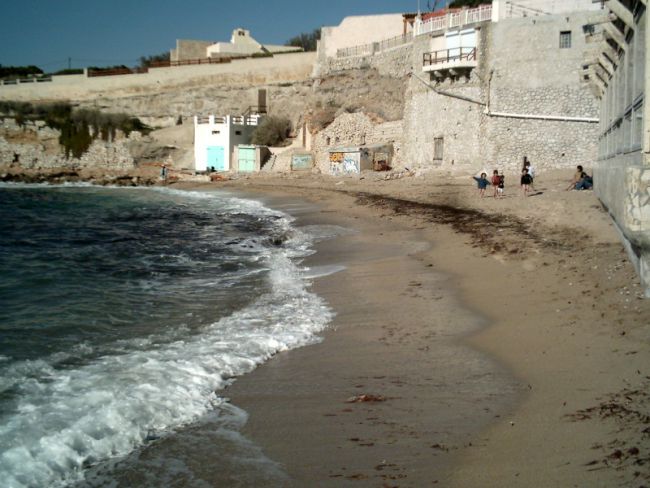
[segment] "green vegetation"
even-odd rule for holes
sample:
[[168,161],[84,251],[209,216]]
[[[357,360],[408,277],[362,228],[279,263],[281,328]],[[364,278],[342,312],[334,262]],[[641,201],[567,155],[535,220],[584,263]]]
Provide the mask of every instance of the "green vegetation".
[[26,66],[2,66],[0,63],[0,79],[8,79],[23,78],[29,76],[40,75],[44,74],[42,70],[36,66],[32,65]]
[[139,57],[140,67],[143,68],[147,68],[154,64],[162,63],[166,63],[170,61],[170,52],[168,51],[163,53],[152,55]]
[[284,44],[288,46],[292,46],[301,47],[305,51],[316,51],[317,47],[317,41],[320,40],[321,33],[321,29],[317,28],[312,31],[312,33],[302,33],[297,36],[290,39]]
[[459,8],[465,6],[472,8],[476,7],[482,4],[491,4],[493,0],[455,0],[449,4],[449,8]]
[[65,148],[66,158],[71,156],[78,158],[85,153],[94,139],[110,140],[114,138],[118,129],[128,135],[133,131],[138,131],[146,134],[152,130],[143,124],[139,119],[123,113],[104,113],[97,110],[83,109],[74,110],[69,103],[56,103],[35,105],[25,102],[0,101],[0,114],[13,117],[19,126],[24,126],[26,121],[43,120],[47,126],[60,131],[59,143]]
[[262,120],[253,133],[252,138],[252,143],[257,145],[276,146],[284,142],[291,132],[291,121],[287,118],[274,116],[270,116]]
[[79,74],[83,74],[84,70],[80,68],[66,68],[68,69],[64,69],[51,73],[49,74],[51,75],[68,75]]

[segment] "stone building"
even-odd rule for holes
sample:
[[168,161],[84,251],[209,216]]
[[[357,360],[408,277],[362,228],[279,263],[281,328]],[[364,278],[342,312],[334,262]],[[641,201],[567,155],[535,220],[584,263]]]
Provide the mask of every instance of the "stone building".
[[598,155],[594,170],[595,190],[599,198],[611,215],[646,288],[646,296],[650,296],[650,129],[645,121],[650,120],[650,105],[645,102],[645,93],[650,90],[650,62],[648,56],[646,31],[648,27],[645,0],[611,0],[606,3],[607,7],[606,15],[596,22],[584,25],[585,36],[592,41],[594,48],[585,59],[583,77],[590,82],[600,101],[601,120],[598,132]]
[[[595,158],[598,116],[598,103],[587,83],[582,80],[581,67],[587,42],[582,34],[582,26],[602,17],[600,5],[588,0],[557,1],[553,0],[524,0],[515,3],[521,8],[513,9],[510,1],[494,0],[491,4],[472,9],[454,10],[414,21],[411,38],[404,37],[401,43],[374,43],[373,50],[347,48],[321,62],[325,53],[319,45],[319,66],[314,73],[326,73],[344,69],[375,68],[384,75],[409,77],[404,113],[400,161],[411,169],[444,168],[462,168],[469,171],[493,165],[512,171],[518,171],[525,155],[541,170],[553,168],[572,168],[577,164],[590,165]],[[324,46],[330,42],[325,29]]]

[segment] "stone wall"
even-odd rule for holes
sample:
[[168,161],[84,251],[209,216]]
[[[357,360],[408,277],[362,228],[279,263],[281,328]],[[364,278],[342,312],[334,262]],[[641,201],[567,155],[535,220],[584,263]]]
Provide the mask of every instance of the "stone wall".
[[413,58],[413,51],[412,44],[408,43],[394,48],[371,55],[346,57],[342,58],[333,57],[324,59],[319,57],[319,61],[315,66],[313,76],[318,77],[322,77],[342,71],[361,69],[375,68],[382,76],[389,76],[397,78],[403,77],[410,73],[415,65]]
[[[483,23],[478,33],[478,64],[469,76],[448,76],[440,80],[422,71],[422,55],[431,45],[427,36],[419,36],[413,43],[411,59],[419,61],[409,83],[404,114],[404,163],[411,168],[425,169],[433,167],[458,168],[471,172],[493,167],[514,172],[520,169],[523,156],[527,156],[540,171],[552,168],[572,168],[579,164],[590,168],[596,156],[598,105],[589,87],[581,82],[580,71],[586,46],[581,26],[594,18],[594,12],[574,13],[567,15],[504,20],[497,23]],[[571,49],[559,49],[559,33],[571,30],[573,42]],[[436,140],[442,149],[442,158],[434,159]],[[561,117],[584,119],[584,121],[554,120]]]
[[329,173],[330,164],[328,151],[333,148],[379,144],[384,143],[392,143],[394,151],[393,156],[393,166],[401,165],[402,151],[402,121],[392,121],[388,122],[374,121],[365,113],[346,113],[337,117],[333,122],[314,137],[312,150],[315,155],[315,167],[322,173]]

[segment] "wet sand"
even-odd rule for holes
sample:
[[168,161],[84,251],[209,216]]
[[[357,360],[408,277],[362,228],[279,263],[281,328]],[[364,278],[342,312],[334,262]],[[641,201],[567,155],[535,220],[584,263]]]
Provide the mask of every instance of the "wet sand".
[[[255,179],[235,182],[226,187],[311,200],[321,206],[321,215],[358,230],[359,234],[321,245],[315,263],[345,263],[347,270],[315,281],[313,289],[327,299],[339,315],[321,345],[284,353],[236,383],[227,394],[251,415],[243,432],[289,473],[288,486],[515,486],[640,486],[650,478],[648,452],[650,307],[607,215],[590,192],[562,192],[563,180],[549,175],[538,183],[536,198],[479,199],[457,178],[392,182],[339,181],[325,178]],[[382,401],[346,402],[360,395],[379,396]]]
[[[349,196],[339,195],[334,206],[330,200],[320,200],[316,211],[299,213],[297,225],[330,224],[352,229],[355,233],[320,242],[317,254],[303,264],[317,272],[320,266],[346,266],[342,271],[314,280],[313,288],[338,314],[320,344],[284,353],[239,380],[225,392],[235,404],[251,415],[242,433],[261,447],[267,455],[285,468],[291,479],[283,486],[430,486],[448,477],[452,458],[496,417],[504,415],[515,402],[521,385],[497,362],[462,343],[461,339],[484,325],[485,319],[463,305],[454,292],[453,279],[434,265],[435,246],[420,229],[372,217]],[[266,203],[278,208],[271,198]]]

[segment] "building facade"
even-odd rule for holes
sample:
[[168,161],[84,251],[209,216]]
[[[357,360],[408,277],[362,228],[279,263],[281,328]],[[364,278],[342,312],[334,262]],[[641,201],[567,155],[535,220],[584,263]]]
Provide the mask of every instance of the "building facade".
[[231,115],[221,116],[212,115],[203,117],[199,116],[194,116],[194,145],[195,171],[231,171],[236,146],[250,144],[253,132],[264,117],[258,114],[243,116],[235,116]]
[[584,26],[585,36],[592,41],[594,48],[585,59],[583,66],[583,75],[591,84],[600,101],[601,119],[598,138],[599,144],[597,161],[594,168],[594,187],[600,200],[612,216],[645,287],[646,296],[650,297],[650,128],[646,122],[650,116],[650,105],[645,100],[645,94],[650,88],[650,62],[648,58],[648,21],[645,0],[609,0],[606,4],[607,10],[601,20]]

